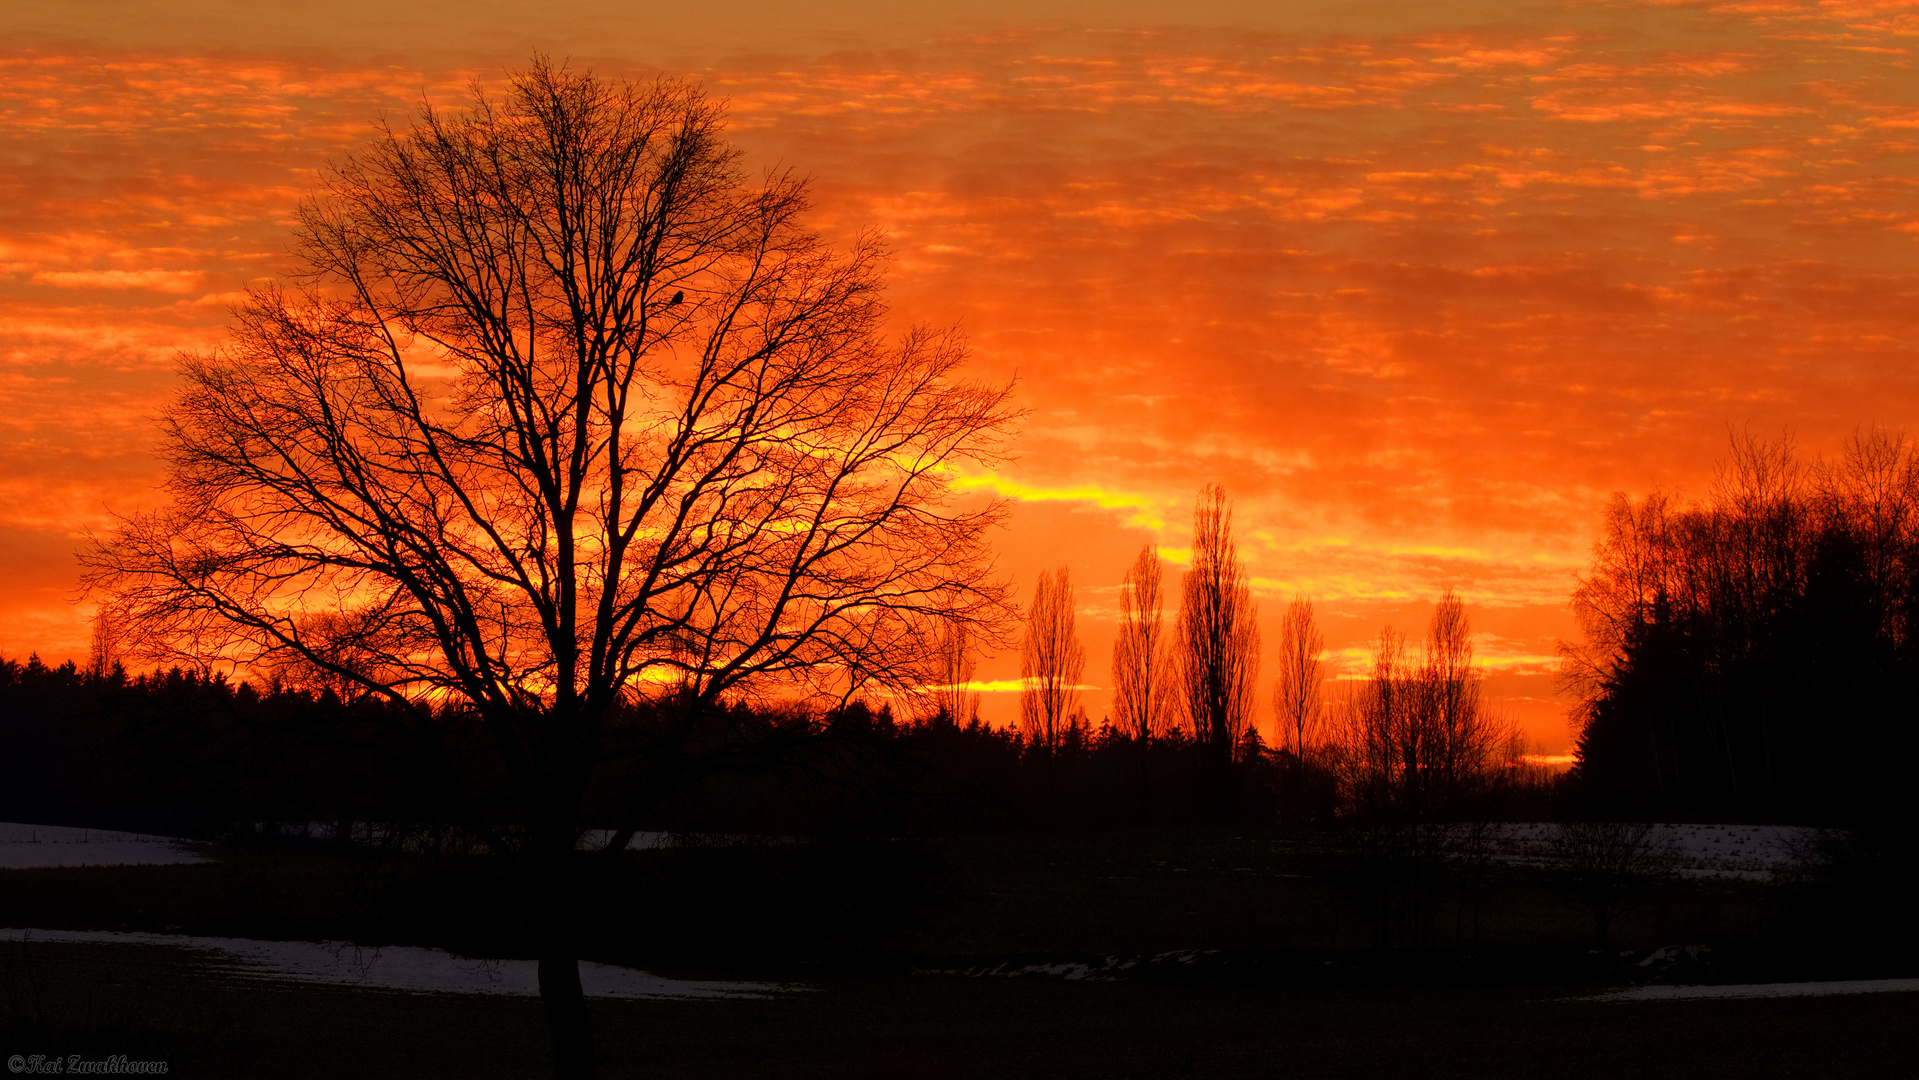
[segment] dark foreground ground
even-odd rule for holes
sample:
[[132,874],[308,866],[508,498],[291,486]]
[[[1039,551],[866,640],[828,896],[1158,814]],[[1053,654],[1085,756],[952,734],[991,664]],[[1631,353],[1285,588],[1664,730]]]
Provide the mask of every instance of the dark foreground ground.
[[[1569,1000],[1530,988],[1309,989],[1252,985],[1065,982],[898,975],[816,980],[816,990],[761,1001],[597,1002],[594,1010],[607,1077],[1607,1077],[1891,1077],[1919,1072],[1919,995],[1893,994],[1797,999],[1619,1004]],[[173,950],[133,946],[37,945],[9,948],[4,967],[12,1011],[3,1039],[6,1054],[112,1054],[171,1063],[170,1075],[236,1077],[538,1076],[545,1069],[545,1026],[535,1000],[235,983]]]
[[[672,974],[795,980],[809,988],[761,1000],[593,1003],[607,1077],[1850,1077],[1919,1075],[1919,994],[1625,1004],[1581,999],[1612,986],[1654,978],[1688,982],[1919,975],[1854,944],[1809,937],[1791,890],[1740,882],[1691,882],[1652,893],[1618,926],[1614,950],[1590,953],[1590,926],[1536,875],[1498,869],[1468,892],[1455,880],[1436,902],[1422,948],[1384,948],[1371,938],[1366,913],[1377,900],[1341,861],[1285,835],[1034,836],[827,855],[715,853],[639,867],[605,955]],[[0,942],[0,1054],[167,1060],[171,1076],[538,1076],[546,1072],[546,1026],[535,999],[405,993],[248,981],[168,947]],[[488,910],[479,879],[440,867],[375,866],[340,853],[276,852],[202,866],[0,872],[0,925],[420,944],[509,956],[511,942],[478,940]],[[1119,982],[912,973],[1211,948],[1221,952],[1195,965],[1165,964]],[[1665,972],[1636,963],[1650,948],[1709,943],[1717,965]],[[663,893],[692,903],[640,902]]]

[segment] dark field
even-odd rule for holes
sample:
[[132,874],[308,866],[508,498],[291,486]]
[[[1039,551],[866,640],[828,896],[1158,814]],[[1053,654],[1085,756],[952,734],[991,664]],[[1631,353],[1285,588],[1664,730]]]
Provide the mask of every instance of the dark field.
[[[1233,984],[1089,983],[881,975],[814,979],[817,990],[760,1002],[596,1002],[594,1010],[606,1075],[694,1077],[1074,1077],[1403,1076],[1464,1077],[1850,1077],[1911,1075],[1919,1040],[1919,996],[1898,994],[1790,1000],[1611,1004],[1557,1000],[1549,988],[1334,988]],[[545,1024],[533,999],[238,985],[169,950],[124,946],[40,945],[9,951],[5,965],[12,1009],[20,1009],[22,988],[37,981],[44,1018],[10,1016],[5,1040],[8,1053],[126,1053],[131,1059],[170,1059],[178,1075],[315,1077],[352,1076],[538,1077],[545,1069]]]
[[[1424,948],[1369,948],[1369,894],[1348,863],[1298,835],[1244,833],[1049,835],[821,850],[726,849],[641,856],[618,896],[632,908],[602,954],[670,974],[743,976],[802,982],[813,990],[748,1001],[595,1001],[594,1010],[606,1075],[712,1077],[1235,1076],[1792,1077],[1913,1075],[1919,1049],[1919,994],[1625,1004],[1575,1000],[1652,974],[1636,961],[1656,945],[1711,943],[1713,965],[1665,974],[1673,982],[1909,974],[1890,959],[1808,937],[1799,893],[1785,886],[1702,880],[1668,888],[1618,924],[1614,951],[1592,954],[1589,926],[1534,873],[1496,868],[1475,894],[1456,883],[1435,900]],[[139,945],[0,945],[0,1052],[170,1061],[173,1076],[539,1076],[547,1070],[545,1022],[534,999],[420,994],[244,981],[183,951]],[[472,868],[324,852],[271,851],[202,866],[0,872],[0,921],[6,925],[412,943],[510,956],[510,939],[484,940],[485,874]],[[1162,963],[1115,982],[914,974],[918,970],[1067,962],[1211,948],[1193,964]],[[1472,942],[1468,900],[1479,897],[1479,943]]]

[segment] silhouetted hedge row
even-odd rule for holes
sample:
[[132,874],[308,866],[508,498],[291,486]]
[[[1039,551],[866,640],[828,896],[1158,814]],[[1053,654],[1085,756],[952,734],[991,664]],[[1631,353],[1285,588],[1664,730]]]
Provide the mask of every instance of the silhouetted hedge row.
[[[911,723],[857,703],[821,718],[762,712],[735,705],[714,724],[778,751],[740,757],[740,767],[687,776],[646,826],[663,831],[772,835],[944,835],[1040,828],[1145,828],[1228,822],[1329,822],[1341,811],[1337,778],[1327,765],[1247,744],[1227,773],[1191,739],[1132,740],[1105,726],[1073,725],[1051,751],[980,723],[955,724],[941,717]],[[361,822],[385,823],[387,836],[460,820],[460,810],[444,802],[376,703],[344,703],[328,692],[254,685],[182,671],[95,675],[68,664],[50,668],[36,660],[0,662],[0,819],[205,836],[259,831],[262,824]],[[1539,816],[1542,793],[1536,791],[1470,810],[1482,816]]]

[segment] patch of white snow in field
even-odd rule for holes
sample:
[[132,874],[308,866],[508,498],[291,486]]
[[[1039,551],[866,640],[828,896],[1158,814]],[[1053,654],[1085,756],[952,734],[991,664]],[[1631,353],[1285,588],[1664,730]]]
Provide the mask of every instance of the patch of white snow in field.
[[[1690,877],[1769,879],[1775,871],[1799,864],[1817,841],[1820,829],[1796,826],[1663,823],[1655,826],[1654,840],[1670,844],[1677,873]],[[1539,864],[1547,861],[1557,827],[1549,822],[1495,825],[1490,832],[1498,857],[1510,862]]]
[[[626,850],[652,850],[693,847],[772,846],[792,845],[799,842],[796,838],[789,836],[742,834],[736,833],[680,833],[660,831],[637,831],[629,841]],[[609,844],[615,832],[609,829],[590,829],[583,832],[578,842],[580,848],[590,850],[602,850]]]
[[185,841],[174,838],[116,831],[0,822],[0,869],[128,865],[168,865],[207,861]]
[[[0,940],[73,943],[162,945],[214,954],[240,974],[260,978],[410,991],[497,994],[537,996],[537,964],[526,960],[467,960],[437,949],[404,946],[364,947],[342,942],[271,941],[149,933],[0,929]],[[579,974],[587,996],[619,998],[726,998],[759,997],[782,988],[771,984],[667,979],[644,971],[581,961]]]
[[[676,846],[673,834],[660,831],[640,831],[633,834],[627,845],[627,850],[654,850]],[[591,829],[583,833],[578,843],[582,849],[597,850],[605,848],[611,841],[615,831],[608,829]]]
[[1775,998],[1895,992],[1919,992],[1919,978],[1721,985],[1647,985],[1613,992],[1594,999],[1605,1001],[1646,1001]]

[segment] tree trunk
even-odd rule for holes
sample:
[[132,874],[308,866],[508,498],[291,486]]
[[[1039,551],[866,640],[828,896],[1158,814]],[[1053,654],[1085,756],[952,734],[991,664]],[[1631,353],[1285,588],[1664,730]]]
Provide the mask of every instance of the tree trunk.
[[534,939],[537,946],[539,991],[549,1023],[555,1080],[592,1080],[596,1075],[594,1043],[579,972],[580,870],[571,841],[571,830],[538,830],[547,834],[540,857],[535,857],[531,893]]
[[591,1080],[596,1074],[594,1043],[579,974],[579,965],[575,949],[558,947],[556,942],[542,949],[538,962],[538,983],[550,1030],[555,1080]]

